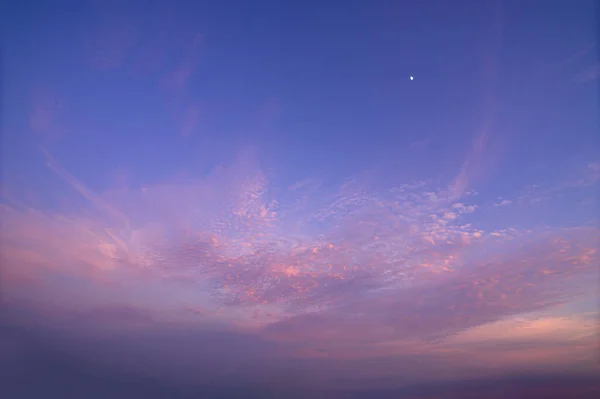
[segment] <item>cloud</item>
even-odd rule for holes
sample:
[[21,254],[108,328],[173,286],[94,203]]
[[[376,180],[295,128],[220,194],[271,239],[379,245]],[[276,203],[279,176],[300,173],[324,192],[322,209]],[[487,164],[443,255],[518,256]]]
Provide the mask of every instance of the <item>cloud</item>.
[[600,76],[600,63],[597,64],[588,68],[584,71],[580,73],[576,76],[576,80],[580,82],[587,82],[597,80]]
[[64,123],[66,111],[64,102],[58,96],[58,95],[47,88],[39,87],[34,90],[32,98],[32,103],[29,115],[29,126],[33,134],[39,137],[45,142],[52,142],[64,137],[69,132]]
[[45,157],[47,165],[53,172],[81,194],[85,198],[90,201],[93,207],[100,211],[105,212],[111,218],[113,223],[122,224],[127,224],[128,222],[126,217],[122,213],[105,201],[99,196],[87,187],[59,164],[54,158],[44,147],[39,147]]
[[[314,339],[330,336],[338,342],[345,338],[352,339],[410,339],[443,335],[495,320],[508,315],[548,308],[569,299],[569,295],[577,295],[576,291],[562,292],[549,288],[563,279],[573,277],[579,273],[592,272],[592,261],[597,257],[592,242],[587,243],[592,247],[566,250],[571,244],[565,242],[558,248],[553,248],[555,238],[550,235],[540,244],[531,244],[517,254],[501,255],[511,246],[504,244],[497,248],[496,261],[483,263],[464,263],[452,273],[430,276],[425,274],[400,288],[369,295],[359,295],[360,291],[355,288],[344,291],[344,298],[337,301],[336,306],[325,312],[292,317],[270,327],[276,331],[288,333],[301,339],[304,332]],[[577,234],[580,241],[587,232],[582,231]]]
[[492,30],[489,39],[489,44],[483,57],[484,89],[482,101],[482,107],[479,111],[480,115],[479,125],[458,173],[447,187],[448,195],[457,200],[463,196],[473,184],[484,176],[498,155],[490,151],[490,140],[498,135],[493,134],[496,129],[496,87],[498,80],[498,57],[503,45],[504,30],[502,21],[504,12],[501,6],[495,5],[490,27]]
[[447,344],[474,346],[486,345],[490,347],[502,344],[509,344],[520,341],[528,344],[533,347],[565,345],[572,341],[593,340],[595,333],[594,314],[584,314],[556,316],[550,316],[540,313],[524,314],[501,319],[497,321],[472,328],[454,336],[447,340]]
[[[500,225],[483,226],[470,219],[481,209],[478,204],[453,200],[442,183],[418,182],[376,189],[354,178],[337,185],[316,185],[308,181],[292,189],[277,190],[271,176],[260,169],[252,152],[244,152],[202,177],[184,182],[148,184],[140,188],[94,193],[46,152],[48,166],[93,212],[44,211],[7,203],[2,206],[2,259],[7,279],[2,286],[10,300],[41,302],[50,297],[60,310],[43,310],[50,315],[61,314],[83,336],[120,335],[114,344],[138,360],[163,336],[170,344],[153,350],[152,372],[161,372],[158,364],[175,364],[177,360],[190,367],[201,358],[218,360],[225,353],[236,352],[237,369],[254,376],[230,342],[247,343],[268,353],[267,359],[254,352],[249,358],[266,363],[260,372],[267,375],[283,365],[303,375],[302,362],[315,357],[329,361],[319,369],[326,373],[367,373],[358,359],[377,359],[395,364],[393,370],[407,372],[402,361],[421,361],[423,366],[412,371],[424,378],[434,362],[442,369],[454,364],[458,373],[470,373],[478,367],[468,360],[473,354],[457,343],[481,340],[495,341],[490,332],[504,329],[493,324],[524,313],[550,311],[589,292],[588,282],[598,258],[594,237],[599,233],[594,228],[547,228],[518,229]],[[196,344],[187,330],[208,341],[226,331],[234,335],[207,348],[185,349]],[[554,355],[532,347],[530,360],[553,358],[562,350],[556,345]],[[506,364],[529,364],[515,352],[503,360]],[[515,348],[524,343],[510,340],[507,332],[504,344]],[[25,289],[28,277],[37,281],[36,289]],[[550,319],[550,328],[562,328],[559,319]],[[59,289],[66,285],[73,293],[68,295]],[[494,366],[493,357],[490,353],[486,361]]]
[[[530,187],[517,195],[474,191],[497,157],[495,114],[496,53],[502,41],[499,28],[496,42],[488,47],[480,124],[450,180],[395,181],[399,170],[373,171],[339,181],[311,175],[293,185],[286,170],[265,170],[256,151],[236,151],[223,141],[220,151],[233,154],[207,172],[152,181],[146,168],[133,178],[102,186],[104,170],[85,170],[95,181],[85,182],[83,170],[67,170],[46,141],[64,133],[65,104],[55,90],[41,88],[34,93],[29,116],[29,129],[41,138],[40,155],[48,174],[35,176],[30,164],[19,173],[36,179],[19,178],[3,184],[0,211],[1,314],[0,353],[11,358],[0,362],[9,369],[20,357],[31,363],[45,358],[28,357],[35,345],[19,340],[22,331],[34,331],[40,340],[70,355],[140,375],[199,383],[228,384],[231,380],[300,386],[386,386],[528,371],[592,372],[593,325],[579,304],[565,316],[565,306],[595,299],[598,228],[553,226],[531,223],[530,214],[511,224],[510,213],[489,209],[556,197],[568,191],[593,189],[600,176],[597,161],[577,165],[561,179]],[[196,30],[181,41],[181,29],[169,22],[170,5],[139,14],[123,12],[109,5],[91,27],[85,57],[92,69],[120,69],[119,79],[132,72],[154,72],[163,94],[181,140],[211,125],[212,111],[190,91],[203,42]],[[280,118],[281,103],[271,98],[254,113],[256,130],[272,130]],[[214,158],[214,139],[202,139],[210,163]],[[410,144],[412,150],[426,149],[429,138]],[[116,152],[134,162],[139,153],[120,150]],[[571,208],[548,209],[570,217]],[[77,362],[67,362],[69,370],[78,369]],[[15,328],[5,340],[4,327]]]
[[28,276],[35,277],[44,269],[65,271],[76,274],[83,273],[89,273],[93,270],[108,270],[115,269],[118,250],[117,246],[100,226],[91,221],[83,219],[70,220],[54,218],[39,212],[22,213],[3,205],[0,210],[3,220],[3,224],[1,232],[2,245],[3,272],[8,276]]
[[600,169],[598,161],[594,160],[585,163],[580,162],[575,165],[569,165],[563,169],[567,170],[559,178],[553,179],[551,182],[531,184],[520,190],[520,194],[513,199],[500,199],[492,206],[497,207],[508,205],[512,203],[525,204],[537,204],[555,199],[565,194],[585,190],[595,187],[600,179]]
[[560,61],[546,65],[541,69],[541,75],[545,78],[549,78],[559,73],[564,73],[564,69],[572,66],[572,65],[586,56],[596,47],[596,43],[589,43],[560,60]]
[[203,39],[202,34],[196,33],[190,41],[179,65],[164,77],[162,81],[163,88],[176,93],[183,93],[187,87],[189,81],[196,67],[198,55]]
[[[481,371],[493,354],[477,349],[477,354],[465,349],[440,348],[433,350],[417,342],[400,346],[396,344],[381,345],[380,357],[367,357],[339,359],[330,358],[304,359],[281,358],[282,353],[287,353],[295,347],[270,343],[255,335],[223,329],[202,329],[162,324],[149,329],[113,335],[95,335],[93,339],[83,339],[77,332],[57,337],[34,329],[9,326],[0,330],[0,343],[10,343],[17,356],[10,358],[10,362],[0,362],[0,375],[7,378],[5,388],[16,396],[20,393],[36,396],[43,388],[60,393],[63,386],[68,386],[69,391],[93,392],[99,396],[108,395],[139,394],[145,397],[178,397],[215,396],[230,388],[232,396],[238,396],[238,392],[250,393],[256,391],[258,396],[267,392],[274,394],[292,390],[301,397],[322,395],[328,397],[348,397],[350,390],[379,389],[363,394],[379,394],[383,397],[395,397],[399,394],[443,392],[482,393],[482,386],[500,385],[505,389],[517,385],[532,387],[548,385],[548,381],[535,383],[540,378],[532,378],[539,370],[520,371],[520,381],[503,379],[501,384],[494,379],[464,380],[465,374],[471,379],[486,376]],[[580,386],[590,386],[590,377],[570,377]],[[432,372],[443,377],[444,383],[437,384],[430,381]],[[407,388],[396,388],[400,384],[404,385],[408,380],[411,384]],[[553,378],[553,384],[560,388],[560,379]],[[455,372],[464,368],[464,363],[469,364],[468,371]],[[31,378],[35,378],[38,384],[26,384]],[[325,391],[332,386],[334,391]],[[386,350],[388,356],[381,356]]]
[[189,105],[185,111],[185,115],[183,119],[183,124],[181,134],[184,137],[189,137],[194,133],[199,121],[201,112],[200,111],[200,106],[197,104]]
[[503,207],[512,204],[512,201],[510,200],[504,199],[494,204],[494,207]]
[[459,212],[460,214],[467,213],[472,213],[479,207],[476,205],[466,205],[462,203],[456,203],[452,205],[452,208]]
[[[427,281],[437,274],[452,276],[469,265],[466,260],[470,252],[493,246],[487,238],[502,237],[497,231],[486,232],[470,224],[461,223],[462,215],[475,212],[478,206],[452,202],[443,197],[443,189],[437,193],[425,184],[414,184],[373,192],[346,184],[331,192],[328,202],[308,200],[302,204],[289,201],[304,218],[286,217],[286,208],[269,194],[269,179],[246,157],[231,165],[218,168],[204,179],[185,185],[155,185],[136,191],[112,192],[102,196],[94,194],[64,170],[47,154],[52,169],[78,190],[95,208],[105,211],[102,224],[108,221],[116,227],[131,220],[139,228],[131,228],[127,234],[115,234],[116,229],[96,227],[94,250],[104,261],[104,265],[139,267],[163,277],[186,279],[210,284],[216,298],[230,304],[276,304],[282,308],[296,309],[329,306],[346,290],[358,295],[390,286],[408,284],[416,279]],[[84,219],[57,223],[39,213],[34,222],[31,214],[26,217],[41,227],[61,230],[73,237],[78,229],[88,229],[94,222]],[[314,222],[327,224],[318,236],[307,233]],[[14,218],[27,218],[14,210],[5,209]],[[33,238],[33,228],[23,233],[23,238]]]
[[430,137],[425,139],[423,139],[415,141],[410,144],[410,149],[413,150],[417,151],[422,150],[428,147],[431,141]]

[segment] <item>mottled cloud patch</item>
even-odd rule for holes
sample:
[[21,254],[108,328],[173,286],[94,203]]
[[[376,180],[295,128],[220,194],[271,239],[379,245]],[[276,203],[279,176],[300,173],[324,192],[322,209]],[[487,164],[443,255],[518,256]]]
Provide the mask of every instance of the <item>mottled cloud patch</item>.
[[[549,235],[539,244],[535,238],[523,249],[505,254],[512,245],[501,245],[490,254],[490,260],[466,262],[459,262],[454,273],[430,275],[425,273],[418,278],[410,279],[400,286],[386,286],[387,290],[380,287],[368,294],[355,287],[343,291],[344,298],[322,313],[312,313],[290,318],[270,327],[277,335],[288,334],[301,340],[306,333],[307,339],[314,340],[331,338],[337,342],[346,339],[367,340],[432,338],[493,321],[509,315],[549,308],[569,300],[580,294],[574,288],[564,292],[559,287],[562,281],[574,278],[580,273],[593,273],[592,263],[597,257],[593,240],[586,237],[598,231],[579,231],[573,242],[558,240],[557,236]],[[580,241],[589,241],[584,246]]]

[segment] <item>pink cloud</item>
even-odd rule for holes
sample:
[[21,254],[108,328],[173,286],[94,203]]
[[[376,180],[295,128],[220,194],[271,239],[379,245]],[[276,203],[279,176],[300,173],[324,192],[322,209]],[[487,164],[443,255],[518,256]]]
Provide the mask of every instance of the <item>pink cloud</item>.
[[[72,277],[89,283],[100,311],[94,311],[90,304],[61,302],[85,319],[85,325],[111,326],[131,317],[132,328],[154,328],[158,324],[221,325],[253,336],[262,342],[281,347],[269,354],[271,360],[317,358],[335,361],[345,359],[387,359],[401,371],[400,359],[414,357],[444,364],[460,363],[463,371],[476,367],[467,360],[474,355],[464,348],[448,346],[448,339],[523,313],[549,311],[590,291],[584,283],[593,272],[598,259],[594,238],[599,232],[594,228],[548,229],[483,228],[464,221],[481,210],[466,198],[458,203],[430,182],[419,182],[374,190],[356,178],[335,186],[319,186],[310,182],[283,192],[274,189],[271,176],[262,170],[252,152],[240,153],[232,162],[221,165],[202,178],[95,193],[44,151],[48,167],[88,205],[91,217],[67,212],[50,213],[7,204],[2,207],[2,263],[13,277],[4,286],[11,296],[25,295],[22,279],[38,277],[41,288],[32,298],[59,297],[49,280]],[[564,353],[557,348],[555,352],[531,349],[529,357],[515,353],[495,362],[490,351],[487,364],[536,364]],[[116,295],[103,285],[110,281],[118,282],[124,302],[122,310],[102,300]],[[134,308],[149,309],[151,317],[147,322],[127,312]],[[155,287],[146,295],[135,293],[142,283]],[[388,353],[394,347],[395,358]]]

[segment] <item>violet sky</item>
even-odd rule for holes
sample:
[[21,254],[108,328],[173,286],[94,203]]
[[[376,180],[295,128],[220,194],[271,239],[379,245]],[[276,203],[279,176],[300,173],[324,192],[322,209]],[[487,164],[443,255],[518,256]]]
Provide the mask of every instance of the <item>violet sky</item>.
[[[265,386],[301,383],[315,388],[388,387],[529,373],[588,376],[598,372],[598,181],[600,177],[597,25],[594,0],[562,1],[58,1],[19,1],[3,6],[2,18],[1,290],[8,323],[49,336],[61,349],[100,364],[173,381],[211,383],[233,380]],[[22,356],[17,344],[2,345],[9,364]]]

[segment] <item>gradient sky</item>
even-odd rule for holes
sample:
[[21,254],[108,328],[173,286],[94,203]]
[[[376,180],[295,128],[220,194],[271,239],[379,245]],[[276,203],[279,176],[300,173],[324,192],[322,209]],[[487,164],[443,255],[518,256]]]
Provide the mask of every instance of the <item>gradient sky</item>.
[[[215,1],[56,1],[8,3],[2,13],[2,122],[1,285],[7,326],[41,334],[62,351],[99,365],[180,383],[224,384],[229,381],[263,387],[301,385],[317,388],[397,387],[517,375],[588,376],[598,372],[598,181],[600,177],[597,20],[594,1]],[[5,369],[23,356],[22,347],[4,337]]]

